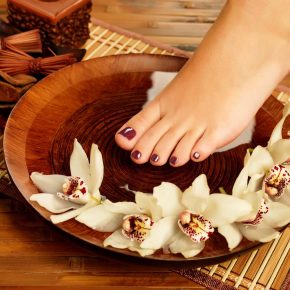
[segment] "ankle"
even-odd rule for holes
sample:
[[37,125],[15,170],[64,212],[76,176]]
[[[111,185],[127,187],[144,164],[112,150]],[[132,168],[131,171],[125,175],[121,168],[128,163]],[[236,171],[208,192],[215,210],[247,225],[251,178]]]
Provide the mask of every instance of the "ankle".
[[289,42],[290,36],[290,24],[289,20],[290,2],[287,0],[274,1],[264,0],[255,1],[251,0],[245,0],[241,1],[233,0],[228,0],[227,4],[228,8],[234,11],[239,14],[239,17],[253,24],[252,29],[258,29],[265,33],[270,34],[278,38],[278,37],[284,40]]
[[[249,40],[257,43],[261,52],[271,50],[271,55],[269,61],[274,62],[281,70],[281,75],[286,75],[290,69],[290,23],[288,20],[288,13],[290,9],[290,1],[282,0],[278,1],[258,0],[260,1],[245,0],[241,1],[229,0],[225,8],[226,12],[232,19],[236,19],[236,22],[239,27],[242,27],[241,31],[248,35]],[[251,47],[251,42],[247,44]]]

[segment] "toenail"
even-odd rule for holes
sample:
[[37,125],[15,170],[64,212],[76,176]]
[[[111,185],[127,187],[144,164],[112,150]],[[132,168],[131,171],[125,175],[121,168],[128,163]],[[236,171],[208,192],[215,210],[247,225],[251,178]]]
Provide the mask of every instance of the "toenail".
[[136,131],[131,127],[127,127],[125,128],[119,132],[117,133],[123,136],[129,140],[133,139],[136,135]]
[[156,154],[151,155],[151,159],[150,157],[151,161],[156,162],[159,160],[159,156]]
[[175,165],[176,165],[178,159],[176,158],[178,157],[172,156],[169,161],[170,164]]
[[200,155],[200,153],[196,152],[193,153],[193,158],[198,159],[199,159]]
[[131,155],[132,158],[137,160],[141,158],[141,154],[142,155],[140,151],[136,150],[132,152]]

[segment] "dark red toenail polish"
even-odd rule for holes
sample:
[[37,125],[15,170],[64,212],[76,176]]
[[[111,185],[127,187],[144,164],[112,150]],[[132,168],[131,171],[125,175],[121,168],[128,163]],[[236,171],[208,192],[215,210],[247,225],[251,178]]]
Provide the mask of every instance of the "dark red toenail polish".
[[154,153],[155,154],[151,155],[151,159],[150,157],[151,161],[156,162],[159,160],[159,156],[158,155]]
[[198,159],[199,159],[200,155],[200,153],[196,152],[194,153],[193,154],[193,158]]
[[142,154],[140,154],[142,153],[137,150],[136,150],[132,152],[131,155],[132,158],[137,160],[140,159]]
[[172,156],[169,161],[170,164],[175,165],[177,164],[177,159],[178,161],[177,157],[173,156]]
[[136,135],[136,131],[131,127],[127,127],[125,128],[119,132],[117,133],[123,136],[129,140],[133,139]]

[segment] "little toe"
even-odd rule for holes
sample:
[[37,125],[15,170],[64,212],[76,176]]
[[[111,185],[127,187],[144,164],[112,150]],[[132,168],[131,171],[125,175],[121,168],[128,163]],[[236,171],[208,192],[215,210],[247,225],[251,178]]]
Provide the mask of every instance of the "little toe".
[[144,133],[149,129],[157,122],[158,122],[160,118],[160,114],[159,103],[155,100],[151,101],[145,108],[133,117],[121,127],[115,135],[115,140],[118,145],[123,149],[127,150],[131,150]]
[[216,134],[218,133],[213,133],[207,130],[204,133],[196,143],[193,147],[191,151],[191,159],[195,162],[200,162],[204,160],[210,156],[211,154],[215,152],[222,140],[222,135]]
[[[150,160],[150,161],[152,165],[161,166],[165,164],[170,156],[170,155],[176,146],[176,145],[186,132],[186,128],[179,126],[181,127],[173,127],[166,132],[159,141],[156,145],[151,155]],[[174,158],[170,162],[176,163],[179,161]]]
[[131,153],[131,158],[134,162],[138,164],[142,164],[148,161],[149,161],[150,157],[155,146],[166,132],[167,132],[171,125],[171,123],[167,120],[163,118],[143,134],[142,136],[135,145]]
[[178,167],[183,165],[187,163],[191,158],[191,153],[193,145],[194,144],[195,144],[202,134],[203,134],[204,130],[201,126],[200,129],[195,131],[188,131],[178,143],[174,151],[171,156],[171,159],[175,161],[176,162],[172,162],[169,163],[174,167]]

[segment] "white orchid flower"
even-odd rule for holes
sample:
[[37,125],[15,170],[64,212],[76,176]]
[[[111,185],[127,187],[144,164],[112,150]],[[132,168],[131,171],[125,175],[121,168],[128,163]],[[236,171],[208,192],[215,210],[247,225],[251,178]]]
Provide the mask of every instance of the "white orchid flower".
[[79,142],[75,138],[73,151],[70,158],[70,166],[71,176],[57,175],[59,174],[45,175],[34,171],[31,175],[31,179],[36,186],[42,193],[34,194],[30,197],[30,200],[38,202],[41,206],[45,208],[49,211],[59,215],[52,215],[51,219],[53,223],[59,223],[75,217],[85,210],[100,203],[101,197],[99,189],[103,179],[104,170],[102,156],[96,144],[92,144],[90,155],[90,163],[85,152]]
[[135,202],[118,202],[114,203],[108,200],[104,200],[101,205],[88,209],[77,217],[76,220],[95,230],[102,232],[113,232],[104,242],[104,246],[111,246],[122,249],[128,248],[132,251],[137,251],[142,256],[150,255],[154,253],[156,249],[151,249],[141,248],[140,245],[144,240],[152,228],[154,221],[161,219],[161,209],[157,204],[157,200],[150,194],[139,192],[135,192]]
[[[246,166],[248,165],[250,170],[248,172],[254,167],[258,169],[257,173],[252,172],[252,176],[249,176],[249,181],[245,188],[241,192],[233,191],[233,195],[239,196],[241,198],[250,202],[255,210],[251,214],[251,215],[237,224],[236,231],[240,231],[244,237],[251,241],[268,242],[276,238],[280,235],[278,229],[290,223],[290,213],[289,198],[290,192],[289,188],[290,176],[286,166],[280,165],[272,165],[276,162],[270,159],[270,153],[265,149],[258,148],[253,151],[253,158],[250,157]],[[252,160],[256,160],[252,168]],[[239,185],[234,188],[244,188]],[[270,163],[266,166],[265,160]],[[261,161],[257,161],[259,158]]]
[[286,225],[290,222],[290,167],[286,161],[290,158],[290,139],[282,139],[282,127],[286,118],[290,113],[290,107],[289,105],[284,108],[283,117],[278,123],[273,131],[266,148],[261,146],[256,147],[251,154],[248,151],[245,158],[245,165],[243,169],[240,173],[233,187],[232,194],[251,203],[254,210],[248,217],[239,223],[228,233],[225,230],[224,234],[227,240],[234,232],[237,237],[240,233],[249,240],[254,241],[267,242],[279,236],[279,231],[275,230]]
[[[225,194],[211,194],[207,182],[206,176],[203,174],[196,178],[190,187],[183,192],[176,186],[170,183],[162,183],[159,187],[155,187],[153,193],[162,209],[162,213],[163,219],[156,223],[152,228],[150,234],[141,245],[141,247],[152,248],[159,248],[166,246],[167,241],[169,249],[172,253],[181,253],[184,257],[189,258],[194,256],[201,252],[205,246],[205,242],[209,237],[213,231],[214,227],[226,226],[248,215],[252,208],[248,203],[236,197]],[[170,234],[165,238],[163,244],[159,242],[160,232],[168,227]],[[162,221],[168,218],[168,221]]]
[[108,200],[104,201],[102,205],[90,209],[84,212],[75,219],[98,231],[107,232],[115,231],[104,241],[104,245],[122,249],[127,248],[138,253],[143,256],[152,254],[159,249],[169,250],[173,253],[180,253],[187,258],[194,256],[201,252],[205,246],[205,242],[213,231],[213,227],[230,224],[238,219],[248,215],[251,210],[251,206],[247,202],[243,201],[236,197],[222,194],[210,194],[205,175],[200,175],[184,193],[176,186],[171,183],[164,182],[159,186],[155,187],[152,194],[137,192],[135,194],[135,202],[122,202],[112,203]]
[[[271,135],[267,147],[257,146],[253,151],[251,155],[248,150],[245,159],[245,165],[243,169],[240,173],[233,187],[233,195],[238,196],[249,190],[248,186],[262,189],[263,181],[265,179],[264,187],[267,193],[271,195],[274,198],[279,198],[281,202],[290,205],[289,177],[289,165],[283,166],[282,164],[290,159],[290,139],[282,139],[282,126],[287,116],[290,115],[290,104],[284,107],[282,119],[278,122]],[[251,178],[251,185],[247,183],[249,178]]]

